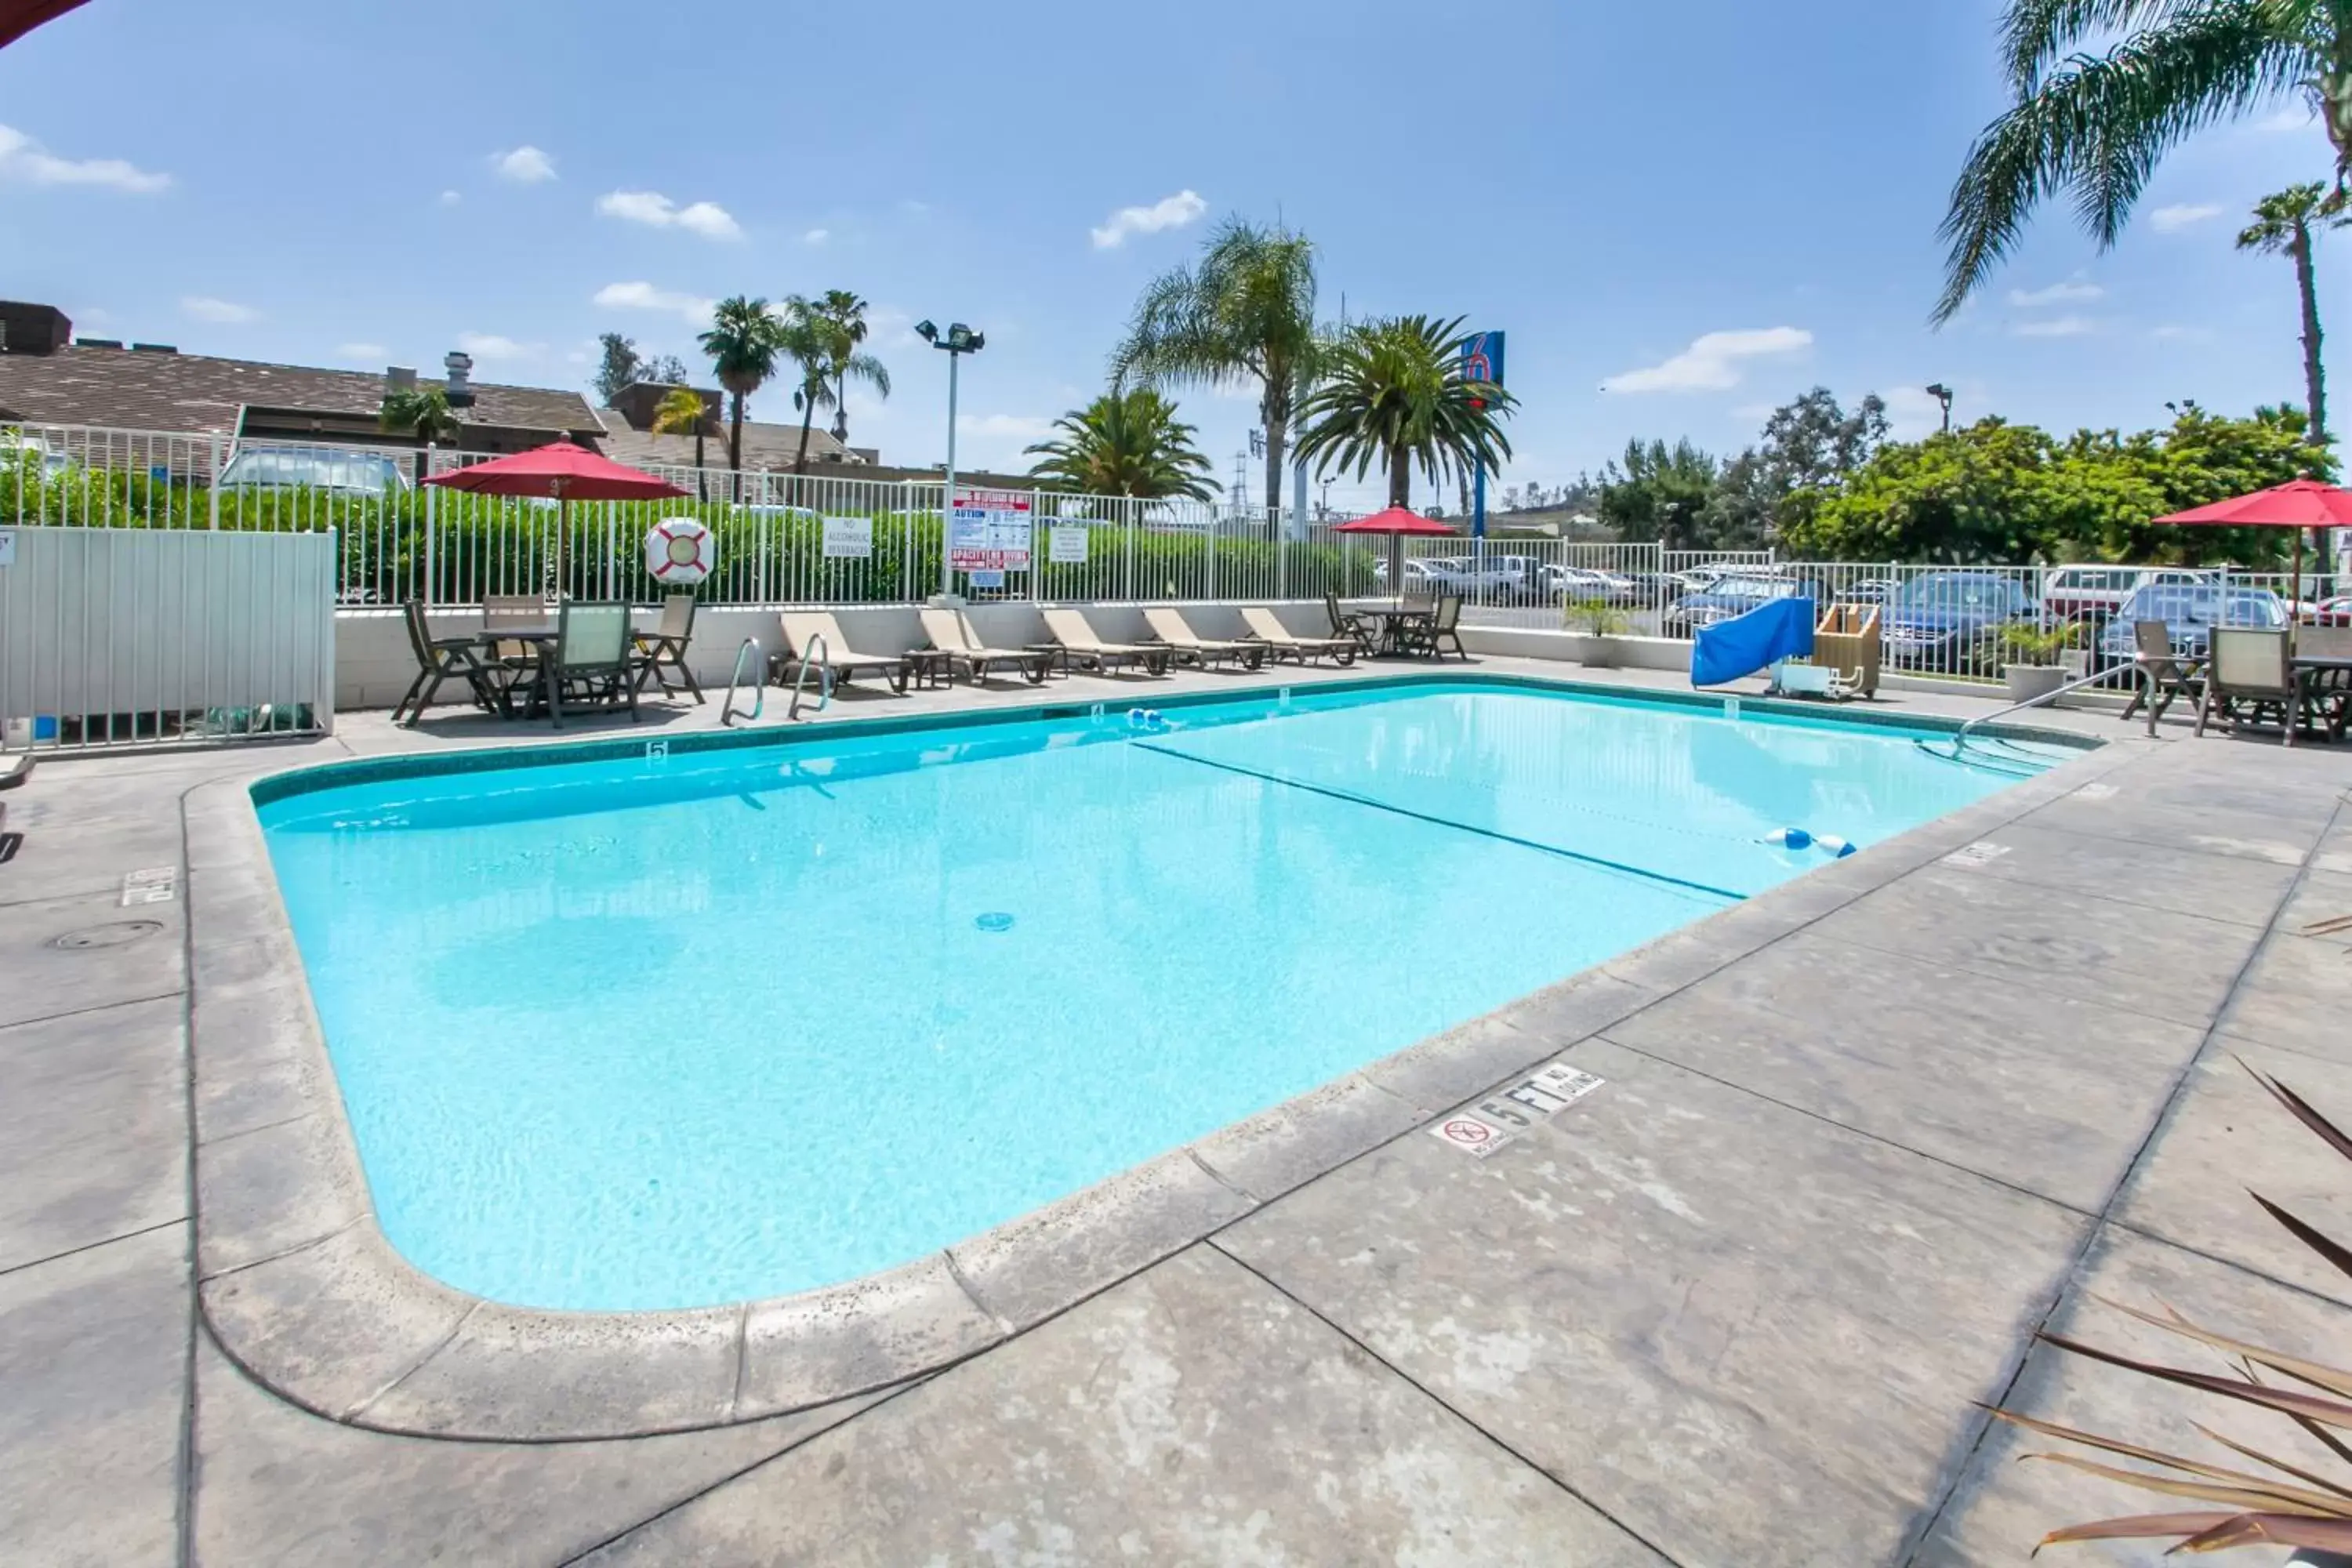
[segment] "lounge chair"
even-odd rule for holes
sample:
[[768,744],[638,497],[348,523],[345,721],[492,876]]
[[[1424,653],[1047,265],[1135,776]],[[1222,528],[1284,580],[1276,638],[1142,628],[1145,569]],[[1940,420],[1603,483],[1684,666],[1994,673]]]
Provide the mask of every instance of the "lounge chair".
[[1268,644],[1269,657],[1278,660],[1286,655],[1302,663],[1328,656],[1343,666],[1352,664],[1359,651],[1355,638],[1345,637],[1302,637],[1289,631],[1269,606],[1245,606],[1240,612],[1250,635]]
[[1204,668],[1221,659],[1241,661],[1253,671],[1263,665],[1268,649],[1261,643],[1202,638],[1193,632],[1180,611],[1171,606],[1146,608],[1145,618],[1153,634],[1171,647],[1179,662],[1190,661]]
[[423,600],[413,598],[404,603],[404,619],[419,673],[393,710],[391,719],[397,726],[406,713],[406,722],[412,727],[448,679],[465,680],[478,706],[493,709],[502,706],[500,697],[478,653],[479,639],[474,637],[433,637]]
[[2286,631],[2215,626],[2210,633],[2210,658],[2195,733],[2201,736],[2216,706],[2229,719],[2233,733],[2247,722],[2263,723],[2265,714],[2276,714],[2284,731],[2284,744],[2293,746],[2298,721],[2299,689],[2291,663]]
[[1377,652],[1377,640],[1372,631],[1360,616],[1342,611],[1334,594],[1326,592],[1323,597],[1332,636],[1336,637],[1345,637],[1353,640],[1360,657],[1370,658]]
[[568,704],[627,705],[632,723],[635,722],[639,657],[634,652],[627,604],[566,601],[560,606],[557,638],[539,656],[536,700],[544,702],[556,728],[561,729]]
[[2202,678],[2192,675],[2175,654],[2168,624],[2159,620],[2136,621],[2133,626],[2136,655],[2134,665],[2135,690],[2121,716],[2126,722],[2144,707],[2147,713],[2147,733],[2153,738],[2158,721],[2176,699],[2187,696],[2194,703],[2201,703]]
[[920,622],[934,648],[946,656],[950,665],[961,665],[975,684],[984,680],[992,666],[1008,664],[1020,670],[1033,685],[1045,680],[1053,655],[1049,653],[993,647],[984,644],[961,611],[941,608],[925,608],[919,613]]
[[1101,639],[1081,611],[1068,608],[1044,608],[1042,613],[1051,636],[1061,644],[1068,659],[1104,674],[1124,666],[1139,664],[1152,676],[1165,675],[1172,651],[1165,645],[1110,642]]
[[845,683],[860,671],[881,671],[896,692],[905,694],[913,665],[906,654],[887,655],[860,651],[853,647],[830,611],[786,611],[779,616],[786,652],[777,658],[775,673],[780,680],[795,677],[801,666],[821,658],[837,683]]
[[1403,652],[1442,659],[1448,645],[1466,661],[1469,657],[1457,631],[1464,600],[1457,595],[1445,595],[1437,599],[1434,614],[1425,620],[1407,620],[1400,626],[1400,640]]
[[664,668],[677,671],[685,689],[698,705],[707,701],[687,661],[698,602],[692,594],[671,594],[665,598],[660,620],[654,631],[634,633],[635,647],[641,657],[640,689],[648,680],[656,681],[666,698],[673,689]]

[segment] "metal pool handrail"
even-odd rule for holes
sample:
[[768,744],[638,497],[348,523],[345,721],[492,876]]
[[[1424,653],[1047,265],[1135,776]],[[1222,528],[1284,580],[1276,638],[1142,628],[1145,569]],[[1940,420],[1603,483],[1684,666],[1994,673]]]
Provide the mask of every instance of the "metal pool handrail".
[[755,722],[763,714],[766,669],[764,652],[757,637],[746,637],[740,647],[722,709],[720,719],[722,728],[730,727],[736,717],[736,698],[744,675],[745,655],[754,656],[758,679],[755,682],[753,708],[744,717]]
[[[1949,752],[1938,749],[1939,742],[1922,738],[1914,743],[1930,754],[2000,772],[2013,772],[2021,764],[2028,764],[2028,773],[2045,771],[2051,763],[2012,747],[2012,754],[2000,753],[1990,746],[1983,748],[1993,754],[1973,763],[1966,754],[1972,731],[2008,716],[2053,702],[2060,697],[2105,679],[2110,671],[2097,670],[2026,700],[1966,721],[1951,737]],[[1996,736],[1993,746],[2010,744]]]
[[816,710],[821,713],[828,710],[833,690],[833,678],[830,666],[829,645],[822,632],[810,637],[806,652],[796,675],[787,716],[788,721],[797,720],[808,674],[813,664],[819,669],[820,693]]

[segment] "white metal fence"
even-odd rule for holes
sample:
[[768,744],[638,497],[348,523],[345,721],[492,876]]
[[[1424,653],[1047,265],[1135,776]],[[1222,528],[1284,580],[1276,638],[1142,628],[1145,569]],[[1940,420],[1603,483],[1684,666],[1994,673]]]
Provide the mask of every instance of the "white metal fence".
[[326,731],[333,717],[335,537],[329,532],[290,537],[178,530],[0,527],[0,749],[46,751]]
[[[398,447],[263,440],[87,427],[25,426],[0,430],[0,526],[332,535],[334,603],[347,608],[394,605],[414,596],[436,607],[475,605],[489,595],[561,591],[578,596],[649,602],[664,591],[645,567],[641,542],[656,521],[686,514],[716,534],[718,569],[698,595],[713,605],[913,604],[940,588],[942,484],[654,466],[692,500],[573,505],[457,494],[418,481],[479,457]],[[1012,498],[1027,517],[1028,565],[995,574],[955,572],[950,585],[971,598],[1091,602],[1312,599],[1322,595],[1459,595],[1472,624],[1591,627],[1672,638],[1785,593],[1880,608],[1890,666],[1957,679],[1988,676],[2014,650],[2011,628],[2074,626],[2083,658],[2099,659],[2114,610],[2154,570],[2116,566],[2088,590],[2066,568],[1775,562],[1769,552],[1671,552],[1659,545],[1458,537],[1399,541],[1333,532],[1334,516],[1299,527],[1217,503],[1030,492]],[[2262,594],[2285,592],[2284,577],[2235,574],[2219,597],[2179,605],[2191,633],[2199,615],[2259,621],[2274,612]]]

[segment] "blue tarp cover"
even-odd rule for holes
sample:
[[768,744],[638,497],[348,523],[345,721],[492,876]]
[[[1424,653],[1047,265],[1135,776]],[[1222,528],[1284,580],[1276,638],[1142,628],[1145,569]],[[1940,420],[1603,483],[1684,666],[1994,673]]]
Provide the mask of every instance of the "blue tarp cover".
[[1696,631],[1690,674],[1695,687],[1728,682],[1757,672],[1783,658],[1811,656],[1814,646],[1814,602],[1801,595],[1769,601],[1753,611]]

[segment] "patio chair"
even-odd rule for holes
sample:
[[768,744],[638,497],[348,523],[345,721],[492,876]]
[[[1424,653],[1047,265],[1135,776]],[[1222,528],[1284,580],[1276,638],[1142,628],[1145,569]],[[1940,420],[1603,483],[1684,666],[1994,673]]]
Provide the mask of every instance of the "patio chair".
[[1153,634],[1171,648],[1178,662],[1191,662],[1204,668],[1220,660],[1240,661],[1252,670],[1260,668],[1267,654],[1264,644],[1200,637],[1190,626],[1180,611],[1170,605],[1144,609],[1144,616]]
[[1345,637],[1353,640],[1360,657],[1370,658],[1377,650],[1377,638],[1360,616],[1342,610],[1335,595],[1327,591],[1323,596],[1331,635],[1336,637]]
[[2286,631],[2215,626],[2210,632],[2210,658],[2195,733],[2201,736],[2216,706],[2230,721],[2233,733],[2247,722],[2263,723],[2266,715],[2274,715],[2284,729],[2284,745],[2294,744],[2299,692],[2291,663]]
[[614,706],[626,702],[632,723],[637,719],[638,657],[633,649],[628,605],[622,603],[566,601],[560,607],[556,640],[540,656],[536,700],[544,702],[556,728],[562,728],[568,704]]
[[830,611],[789,611],[781,613],[780,619],[785,651],[776,660],[774,673],[779,680],[795,678],[802,666],[819,657],[816,639],[823,638],[822,658],[837,684],[845,684],[858,672],[882,671],[895,693],[906,693],[913,664],[905,653],[887,655],[855,648]]
[[1061,644],[1068,659],[1106,675],[1127,665],[1140,665],[1150,675],[1165,676],[1172,650],[1163,645],[1111,642],[1103,640],[1080,611],[1068,608],[1044,608],[1042,614],[1050,634]]
[[[2305,701],[2313,717],[2323,723],[2330,739],[2341,741],[2352,718],[2352,674],[2340,670],[2308,670],[2301,672]],[[2352,626],[2300,626],[2295,632],[2294,652],[2297,658],[2352,659]]]
[[1437,600],[1434,614],[1426,620],[1403,622],[1400,629],[1401,647],[1407,653],[1443,658],[1449,642],[1453,650],[1466,661],[1469,657],[1458,631],[1463,601],[1460,595],[1447,594]]
[[433,637],[423,600],[412,597],[404,603],[404,620],[419,673],[391,712],[395,725],[404,721],[412,727],[435,700],[443,684],[453,678],[466,682],[477,705],[495,710],[501,701],[478,653],[478,639],[473,637]]
[[[28,752],[11,754],[0,754],[0,793],[20,787],[32,776],[36,759]],[[0,801],[0,864],[12,858],[22,836],[5,833],[6,805]]]
[[674,689],[664,669],[674,669],[698,705],[707,701],[688,663],[687,656],[690,644],[698,600],[690,594],[673,594],[666,596],[659,622],[654,631],[634,633],[633,641],[641,659],[639,689],[649,679],[657,683],[665,698]]
[[2168,625],[2161,620],[2134,622],[2135,656],[2135,689],[2121,716],[2126,722],[2144,707],[2147,710],[2147,733],[2153,738],[2158,721],[2177,698],[2186,697],[2201,706],[2203,677],[2192,675],[2175,654]]
[[1343,666],[1353,664],[1359,649],[1354,639],[1347,637],[1302,637],[1290,631],[1269,606],[1245,606],[1240,612],[1250,635],[1267,643],[1270,656],[1277,660],[1286,656],[1303,663],[1328,656]]
[[1048,653],[992,647],[983,642],[962,612],[946,608],[927,608],[918,612],[920,623],[937,652],[944,654],[951,666],[961,665],[975,685],[984,680],[992,666],[1008,664],[1020,670],[1033,685],[1045,681],[1053,656]]

